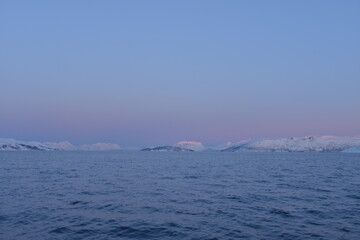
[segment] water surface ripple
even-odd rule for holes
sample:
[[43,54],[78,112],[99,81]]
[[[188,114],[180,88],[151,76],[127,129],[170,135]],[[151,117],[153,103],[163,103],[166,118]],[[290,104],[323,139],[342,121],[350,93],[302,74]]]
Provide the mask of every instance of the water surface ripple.
[[186,153],[126,152],[0,152],[0,239],[8,240],[52,239],[200,239],[360,239],[360,154],[322,153],[222,153],[216,152]]

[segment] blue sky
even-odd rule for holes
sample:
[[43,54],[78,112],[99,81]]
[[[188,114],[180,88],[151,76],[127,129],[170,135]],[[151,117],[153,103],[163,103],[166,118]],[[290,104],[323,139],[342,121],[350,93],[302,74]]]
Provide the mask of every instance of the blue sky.
[[315,135],[360,135],[360,1],[168,1],[65,1],[32,1],[2,0],[0,4],[0,136],[27,140],[50,141],[68,140],[77,144],[98,141],[116,142],[124,146],[165,144],[183,140],[192,140],[213,144],[250,138]]

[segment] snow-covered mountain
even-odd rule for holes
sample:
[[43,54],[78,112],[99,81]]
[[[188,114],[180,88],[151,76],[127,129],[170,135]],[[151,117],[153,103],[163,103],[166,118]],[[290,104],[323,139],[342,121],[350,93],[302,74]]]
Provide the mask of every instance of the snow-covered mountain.
[[153,151],[170,152],[193,152],[194,150],[183,148],[175,146],[158,146],[160,147],[146,148],[145,148],[140,151]]
[[182,148],[189,149],[196,151],[201,151],[205,149],[205,148],[201,142],[189,141],[179,141],[181,142],[177,142],[174,146]]
[[267,139],[261,139],[244,142],[230,147],[221,151],[230,152],[239,152],[243,151],[262,152],[340,152],[353,147],[360,146],[360,138],[337,137],[329,136],[317,137],[312,136],[308,137],[293,137],[289,138]]
[[343,152],[348,153],[360,153],[360,146],[356,146],[351,148],[341,151]]
[[73,150],[88,151],[104,151],[115,150],[119,150],[122,148],[118,144],[108,143],[103,143],[87,144],[79,146],[74,146],[69,142],[65,141],[61,142],[47,142],[43,143],[35,142],[30,142],[20,141],[12,139],[6,139],[0,138],[0,150],[11,151],[38,150],[46,151],[61,150],[75,151]]
[[[239,142],[235,144],[229,143],[209,149],[206,150],[230,152],[312,152],[360,152],[360,137],[337,137],[329,136],[315,137],[312,136],[308,137],[298,137],[269,139],[262,139]],[[120,146],[118,144],[106,143],[86,144],[88,145],[75,146],[70,143],[65,141],[57,143],[51,142],[42,143],[36,142],[28,142],[11,139],[6,139],[0,138],[0,150],[11,151],[23,151],[32,150],[43,151],[66,150],[80,150],[87,151],[92,150],[96,151],[115,150],[121,150]],[[186,141],[182,141],[170,146],[161,146],[141,149],[144,151],[182,152],[204,151],[205,150],[204,146],[199,142]]]
[[37,142],[27,142],[19,141],[12,139],[2,139],[1,137],[0,142],[0,150],[15,151],[20,150],[24,151],[31,150],[49,151],[56,150],[60,150],[56,148],[51,146],[50,146]]
[[205,148],[201,142],[189,141],[180,141],[173,145],[160,146],[147,148],[142,149],[141,151],[150,151],[177,152],[183,152],[188,151],[186,152],[201,151],[205,149]]

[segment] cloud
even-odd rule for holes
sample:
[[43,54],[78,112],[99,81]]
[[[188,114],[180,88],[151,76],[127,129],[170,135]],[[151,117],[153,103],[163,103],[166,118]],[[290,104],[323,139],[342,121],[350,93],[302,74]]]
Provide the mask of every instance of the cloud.
[[116,150],[120,150],[121,148],[119,144],[109,143],[96,143],[94,144],[85,144],[78,147],[79,150],[96,151],[101,151]]

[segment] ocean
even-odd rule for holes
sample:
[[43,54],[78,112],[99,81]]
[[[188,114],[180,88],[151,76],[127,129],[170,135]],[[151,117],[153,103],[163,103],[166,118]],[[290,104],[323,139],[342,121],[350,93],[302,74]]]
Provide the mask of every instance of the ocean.
[[83,239],[105,240],[110,239],[222,239],[351,239],[360,240],[360,154],[342,153],[235,153],[213,152],[128,152],[124,151],[102,152],[77,152],[57,151],[45,152],[30,151],[26,152],[0,152],[0,240]]

